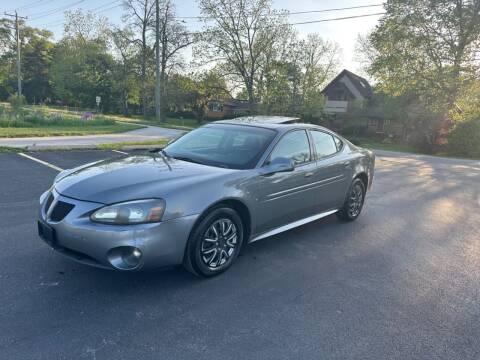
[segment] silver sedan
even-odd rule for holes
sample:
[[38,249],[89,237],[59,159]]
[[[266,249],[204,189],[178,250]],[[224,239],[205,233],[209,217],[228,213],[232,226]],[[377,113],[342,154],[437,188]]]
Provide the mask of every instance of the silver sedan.
[[274,117],[246,117],[233,120],[214,122],[189,132],[161,150],[142,155],[128,156],[97,162],[61,172],[56,178],[52,187],[40,197],[38,228],[40,237],[57,251],[79,262],[99,267],[128,271],[184,264],[189,271],[200,276],[211,276],[221,273],[230,267],[244,245],[279,233],[335,213],[341,220],[352,221],[358,217],[363,207],[366,193],[372,184],[375,158],[371,151],[359,148],[333,132],[318,126],[299,123],[294,118]]

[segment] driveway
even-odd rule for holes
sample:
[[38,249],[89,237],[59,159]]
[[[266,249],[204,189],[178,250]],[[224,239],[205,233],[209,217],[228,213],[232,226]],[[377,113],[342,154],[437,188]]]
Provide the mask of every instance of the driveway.
[[[37,237],[35,220],[40,193],[50,186],[57,170],[16,154],[0,154],[0,354],[3,359],[290,359],[480,359],[480,162],[394,153],[379,152],[374,183],[361,218],[352,223],[342,223],[332,216],[247,246],[233,267],[226,274],[207,280],[197,279],[181,269],[142,273],[120,273],[92,268],[74,263],[51,250]],[[28,155],[59,168],[69,168],[83,163],[119,155],[109,151],[28,152]]]
[[30,147],[46,148],[83,147],[94,146],[107,143],[130,142],[139,142],[175,138],[184,133],[184,131],[175,129],[164,128],[152,126],[147,127],[122,133],[98,135],[74,136],[41,137],[19,138],[0,138],[0,146],[4,146],[21,148]]

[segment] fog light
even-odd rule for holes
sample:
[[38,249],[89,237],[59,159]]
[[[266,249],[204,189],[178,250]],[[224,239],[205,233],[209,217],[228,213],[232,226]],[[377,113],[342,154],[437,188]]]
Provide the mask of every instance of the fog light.
[[136,268],[140,265],[142,254],[141,250],[135,247],[125,246],[115,248],[109,251],[108,255],[108,259],[112,266],[118,269],[123,270],[132,270]]

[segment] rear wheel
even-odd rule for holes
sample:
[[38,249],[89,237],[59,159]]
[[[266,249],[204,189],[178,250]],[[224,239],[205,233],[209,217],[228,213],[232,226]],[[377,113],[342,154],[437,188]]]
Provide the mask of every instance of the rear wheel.
[[360,214],[362,210],[364,204],[365,196],[366,191],[364,182],[361,179],[357,178],[352,182],[347,194],[347,197],[343,206],[337,213],[338,218],[344,221],[352,221],[356,219]]
[[243,240],[243,225],[239,216],[233,209],[226,207],[222,207],[211,210],[193,230],[188,242],[184,262],[184,266],[191,272],[199,276],[208,277],[216,275],[225,271],[230,267],[237,256],[241,248]]

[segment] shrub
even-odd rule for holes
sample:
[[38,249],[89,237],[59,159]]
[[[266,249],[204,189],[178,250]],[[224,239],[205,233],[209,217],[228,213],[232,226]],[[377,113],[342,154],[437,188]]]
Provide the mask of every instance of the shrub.
[[16,115],[19,115],[21,112],[24,105],[26,105],[26,101],[24,96],[23,95],[17,96],[19,95],[11,95],[8,99],[8,101],[10,104],[12,112]]
[[449,136],[448,141],[448,149],[451,154],[460,156],[464,156],[480,158],[480,118],[469,120],[460,122],[457,124]]

